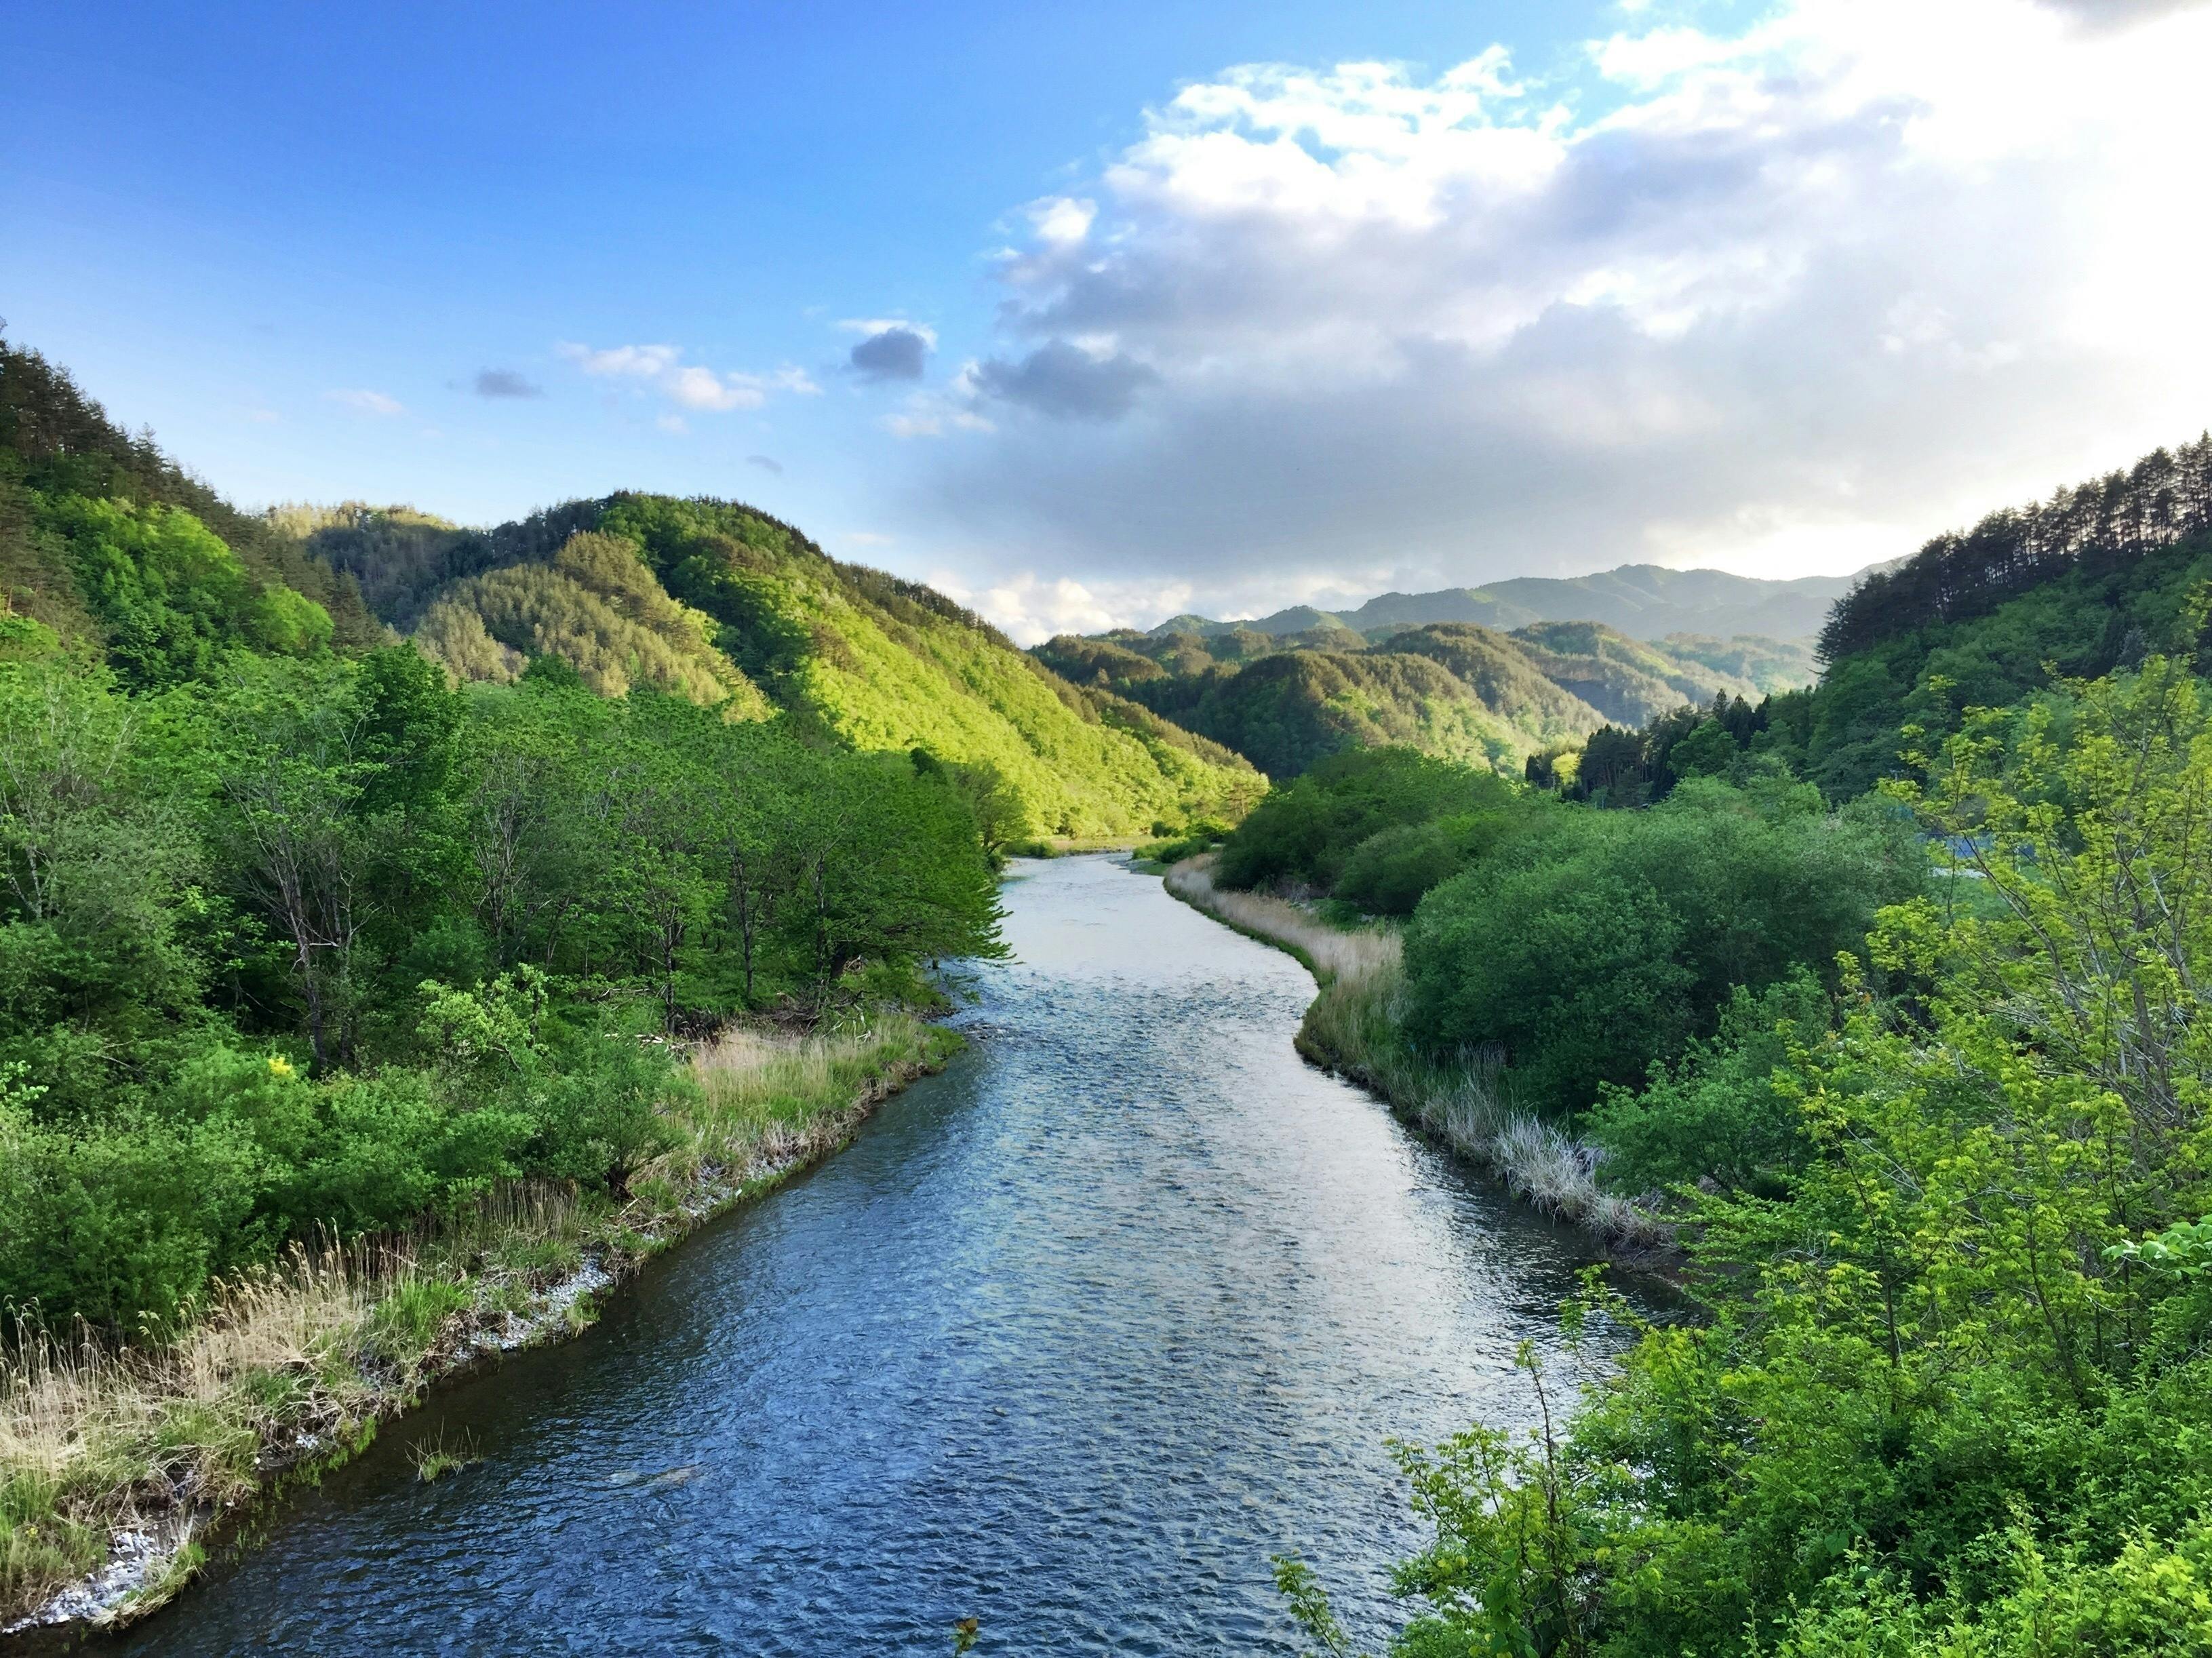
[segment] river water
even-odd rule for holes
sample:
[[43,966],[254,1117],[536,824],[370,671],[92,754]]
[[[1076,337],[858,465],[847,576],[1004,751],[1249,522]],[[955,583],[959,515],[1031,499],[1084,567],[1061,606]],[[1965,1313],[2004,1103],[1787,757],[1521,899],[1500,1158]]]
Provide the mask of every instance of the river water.
[[[1321,1570],[1355,1632],[1373,1643],[1387,1626],[1387,1564],[1420,1540],[1384,1442],[1437,1439],[1474,1419],[1525,1421],[1533,1400],[1512,1360],[1521,1338],[1547,1345],[1583,1246],[1465,1174],[1359,1091],[1302,1065],[1291,1042],[1313,983],[1297,963],[1200,917],[1113,859],[1021,865],[1006,894],[1012,962],[981,971],[969,1052],[884,1107],[847,1151],[771,1196],[707,1228],[618,1292],[593,1330],[443,1390],[319,1488],[284,1499],[175,1604],[118,1644],[142,1654],[947,1654],[956,1619],[976,1617],[988,1654],[1288,1654],[1297,1649],[1269,1578],[1268,1555],[1297,1549]],[[433,1485],[413,1479],[410,1446],[436,1437],[471,1440],[482,1462]]]

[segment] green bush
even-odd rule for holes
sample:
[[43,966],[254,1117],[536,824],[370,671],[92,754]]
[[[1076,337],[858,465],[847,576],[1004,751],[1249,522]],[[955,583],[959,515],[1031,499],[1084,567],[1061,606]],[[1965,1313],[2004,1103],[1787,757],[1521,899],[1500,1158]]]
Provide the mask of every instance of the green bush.
[[1239,888],[1285,884],[1326,890],[1334,885],[1357,847],[1384,829],[1455,815],[1493,813],[1508,810],[1517,801],[1515,789],[1492,772],[1474,770],[1400,747],[1352,750],[1330,756],[1283,788],[1272,791],[1246,818],[1223,849],[1217,874],[1224,885]]
[[1654,1062],[1672,1062],[1691,1038],[1711,1035],[1735,986],[1761,989],[1802,965],[1832,975],[1836,955],[1860,944],[1877,908],[1921,890],[1926,862],[1907,824],[1875,805],[1830,815],[1810,788],[1771,785],[1749,791],[1701,779],[1683,783],[1662,806],[1633,814],[1562,809],[1536,834],[1519,837],[1496,861],[1447,881],[1423,900],[1407,934],[1408,1032],[1423,1049],[1439,1055],[1487,1049],[1503,1054],[1519,1097],[1534,1108],[1565,1114],[1592,1104],[1602,1086],[1640,1084]]
[[1583,1120],[1582,1130],[1608,1153],[1601,1170],[1607,1185],[1631,1194],[1652,1193],[1706,1178],[1732,1188],[1778,1189],[1775,1183],[1801,1165],[1811,1148],[1800,1102],[1788,1088],[1776,1085],[1773,1074],[1789,1062],[1791,1047],[1816,1042],[1829,1021],[1828,999],[1813,975],[1801,968],[1758,993],[1735,987],[1712,1039],[1692,1039],[1677,1064],[1656,1066],[1644,1089],[1603,1086],[1599,1103]]

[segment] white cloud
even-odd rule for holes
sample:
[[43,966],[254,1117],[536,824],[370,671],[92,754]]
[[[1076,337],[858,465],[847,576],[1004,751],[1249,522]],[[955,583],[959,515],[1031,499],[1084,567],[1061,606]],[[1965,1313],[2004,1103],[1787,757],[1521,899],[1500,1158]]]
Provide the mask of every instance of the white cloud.
[[406,412],[404,406],[400,401],[381,392],[362,389],[333,390],[325,394],[328,398],[358,411],[384,417],[398,416]]
[[597,349],[576,343],[556,343],[556,354],[574,363],[586,374],[603,377],[627,377],[656,380],[671,371],[682,355],[679,348],[668,345],[628,345]]
[[765,402],[765,393],[757,386],[743,382],[737,377],[726,377],[701,366],[687,366],[672,369],[663,381],[664,389],[672,399],[690,410],[725,411],[740,408],[757,408]]
[[1225,593],[1261,573],[1283,594],[1355,567],[1400,585],[1452,583],[1652,558],[1790,574],[1898,555],[1930,531],[2198,430],[2212,410],[2212,315],[2198,292],[2212,239],[2194,203],[2197,79],[2212,54],[2212,11],[2142,6],[2134,27],[2092,31],[2033,0],[1787,0],[1740,32],[1700,27],[1696,7],[1653,0],[1562,80],[1527,78],[1497,49],[1431,79],[1386,64],[1243,67],[1181,90],[1097,175],[1028,210],[1023,244],[1001,260],[1003,339],[939,396],[918,397],[885,423],[902,437],[947,435],[961,413],[991,425],[975,441],[918,450],[913,488],[945,543],[967,547],[968,586],[1030,617],[1064,580],[1088,593],[1160,592],[1170,578]]
[[[719,371],[702,365],[684,362],[683,349],[669,344],[629,344],[598,349],[572,342],[556,344],[556,353],[592,378],[636,381],[641,390],[652,390],[684,410],[695,412],[721,412],[762,408],[772,392],[818,395],[820,388],[803,369],[788,364],[766,374]],[[672,427],[665,416],[660,422],[665,429],[682,430],[681,422]]]
[[883,418],[882,426],[894,435],[905,440],[940,437],[955,431],[989,433],[998,428],[974,406],[979,395],[974,378],[977,364],[964,365],[950,393],[921,390],[909,395],[903,408]]
[[981,589],[969,589],[957,572],[941,570],[930,575],[930,585],[995,623],[1022,646],[1033,645],[1057,634],[1100,632],[1124,623],[1123,610],[1078,581],[1065,578],[1049,579],[1026,571]]
[[1097,213],[1097,203],[1092,201],[1057,196],[1031,204],[1028,216],[1036,239],[1044,244],[1063,248],[1081,243],[1086,237]]

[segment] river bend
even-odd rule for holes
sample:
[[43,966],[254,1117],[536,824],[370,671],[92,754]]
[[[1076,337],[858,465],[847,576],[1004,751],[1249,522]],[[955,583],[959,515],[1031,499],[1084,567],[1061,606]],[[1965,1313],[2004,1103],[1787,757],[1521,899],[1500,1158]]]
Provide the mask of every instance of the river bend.
[[[1387,1603],[1386,1563],[1419,1540],[1384,1442],[1436,1439],[1474,1418],[1524,1419],[1531,1401],[1511,1360],[1522,1337],[1547,1342],[1583,1246],[1474,1179],[1358,1090],[1301,1064],[1291,1039],[1314,987],[1297,963],[1188,910],[1115,859],[1023,864],[1006,891],[1012,961],[980,972],[970,1052],[884,1107],[848,1149],[804,1178],[703,1230],[617,1293],[595,1329],[441,1392],[318,1489],[285,1499],[194,1588],[119,1644],[130,1653],[943,1655],[957,1618],[981,1619],[980,1654],[1287,1654],[1297,1649],[1269,1579],[1268,1554],[1296,1548],[1320,1568],[1356,1633],[1374,1641]],[[434,1485],[412,1479],[409,1446],[439,1436],[471,1439],[483,1461]]]

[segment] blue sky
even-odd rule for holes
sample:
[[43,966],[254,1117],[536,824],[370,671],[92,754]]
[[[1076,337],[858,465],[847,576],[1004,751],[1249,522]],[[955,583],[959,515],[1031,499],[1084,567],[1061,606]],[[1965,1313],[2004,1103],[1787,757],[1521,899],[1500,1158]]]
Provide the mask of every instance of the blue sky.
[[[2140,109],[2147,76],[2208,44],[2201,10],[2133,4],[2121,28],[2026,0],[1962,0],[1948,33],[1903,3],[1266,5],[9,7],[13,88],[0,125],[0,317],[236,500],[398,500],[477,523],[621,486],[738,495],[801,524],[832,550],[940,582],[1023,633],[1648,559],[1784,574],[1852,568],[1970,513],[2201,426],[2205,340],[2176,285],[2096,254],[2096,231],[2172,134]],[[2160,224],[2137,260],[2178,264],[2194,231]]]

